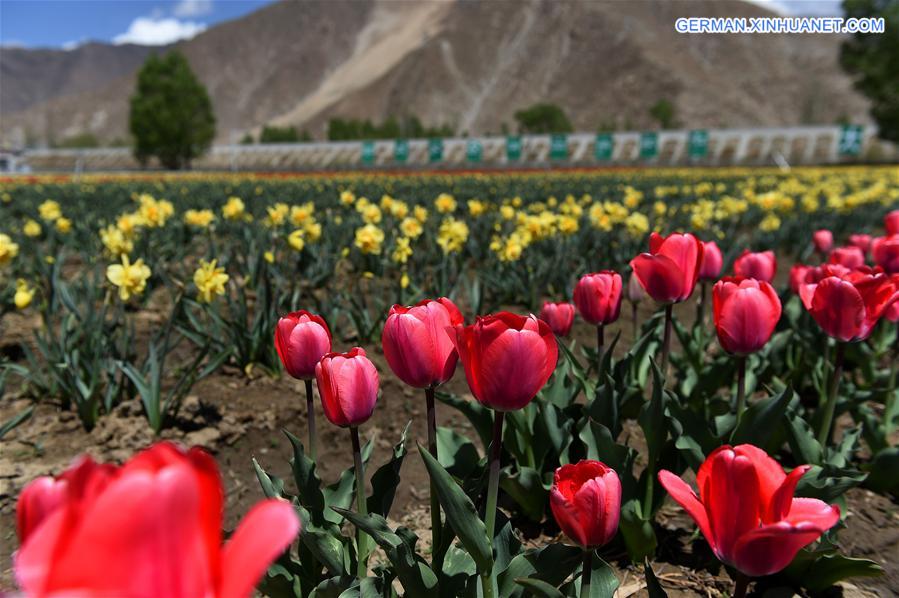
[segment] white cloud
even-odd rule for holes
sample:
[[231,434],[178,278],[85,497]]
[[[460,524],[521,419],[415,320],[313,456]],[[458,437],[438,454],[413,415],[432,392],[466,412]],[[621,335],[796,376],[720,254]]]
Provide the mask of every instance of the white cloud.
[[206,24],[190,21],[183,21],[173,18],[163,18],[155,19],[151,17],[138,17],[132,22],[127,31],[113,38],[114,44],[124,44],[129,43],[141,45],[165,45],[179,40],[192,38],[206,29]]
[[188,17],[194,17],[209,14],[212,10],[212,0],[181,0],[174,7],[172,12],[174,16],[183,18]]
[[74,50],[78,48],[86,43],[86,39],[83,38],[79,40],[73,40],[66,42],[61,45],[61,49],[65,51],[69,51]]

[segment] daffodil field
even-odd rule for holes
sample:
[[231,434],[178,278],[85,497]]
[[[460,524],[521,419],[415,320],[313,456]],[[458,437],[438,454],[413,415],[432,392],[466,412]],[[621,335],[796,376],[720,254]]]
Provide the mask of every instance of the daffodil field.
[[[252,523],[270,530],[242,580],[194,595],[246,595],[255,585],[268,596],[610,596],[625,589],[622,572],[640,580],[637,590],[655,598],[678,588],[657,572],[670,564],[732,578],[709,595],[738,595],[782,586],[811,595],[844,581],[883,577],[884,559],[846,549],[857,492],[864,489],[895,503],[899,488],[899,167],[855,167],[793,169],[649,169],[285,175],[205,174],[7,178],[0,181],[0,338],[11,325],[28,332],[0,355],[0,401],[27,398],[32,406],[0,423],[0,444],[29,419],[73,412],[86,435],[124,404],[133,403],[154,435],[176,438],[182,406],[198,384],[227,370],[248,381],[285,376],[305,381],[305,393],[282,400],[303,405],[303,417],[285,425],[288,442],[268,461],[290,462],[290,479],[279,479],[257,455],[245,455],[246,472],[270,513],[253,510],[232,538],[246,539]],[[365,425],[389,390],[405,384],[427,405],[426,438],[407,425],[387,450],[367,440]],[[19,498],[17,585],[36,595],[83,586],[33,573],[43,557],[28,538],[42,529],[27,491]],[[422,470],[426,525],[405,528],[393,505],[412,454]],[[328,477],[316,448],[328,423],[349,430],[342,473]],[[188,462],[206,472],[205,460],[162,442],[148,463]],[[443,352],[437,374],[425,367],[426,355]],[[209,569],[236,567],[225,544],[223,560]],[[33,410],[50,402],[57,412]]]

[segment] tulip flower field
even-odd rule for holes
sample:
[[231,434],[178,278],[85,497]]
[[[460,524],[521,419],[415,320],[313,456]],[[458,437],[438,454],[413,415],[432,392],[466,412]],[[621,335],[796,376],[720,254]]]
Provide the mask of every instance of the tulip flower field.
[[0,179],[0,589],[32,596],[441,596],[501,597],[760,596],[770,589],[816,596],[838,586],[846,597],[899,593],[899,169],[890,166],[804,169],[652,169],[278,175],[164,174]]

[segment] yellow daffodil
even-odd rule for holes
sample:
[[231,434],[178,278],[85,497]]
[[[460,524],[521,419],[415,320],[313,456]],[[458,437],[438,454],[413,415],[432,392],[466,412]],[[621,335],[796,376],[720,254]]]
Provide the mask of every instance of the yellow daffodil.
[[228,282],[229,278],[222,267],[217,267],[217,261],[213,260],[208,262],[201,260],[200,266],[196,271],[193,278],[198,293],[197,297],[200,302],[211,303],[215,297],[225,294],[225,289],[224,285]]
[[21,310],[27,308],[31,303],[35,294],[35,290],[29,287],[27,282],[23,279],[18,279],[16,283],[16,288],[14,296],[14,301],[16,308]]
[[143,263],[143,259],[139,259],[132,264],[127,255],[121,255],[121,264],[112,264],[107,267],[107,278],[111,283],[119,288],[119,296],[123,301],[127,301],[130,297],[142,294],[145,289],[147,280],[149,279],[152,273],[149,267]]
[[65,234],[71,231],[72,223],[70,219],[63,217],[61,217],[56,220],[55,225],[56,230],[61,234]]
[[41,203],[38,207],[39,214],[42,219],[48,222],[53,222],[62,216],[61,209],[59,203],[53,200],[48,199]]
[[356,229],[354,244],[363,254],[380,254],[382,249],[382,245],[385,236],[382,230],[373,224],[368,224]]
[[193,209],[189,209],[184,214],[183,218],[185,223],[191,226],[199,228],[207,228],[215,219],[215,215],[212,210],[206,209],[197,210]]
[[457,203],[455,199],[452,195],[446,193],[442,193],[433,201],[438,212],[446,214],[456,211]]
[[100,231],[101,240],[109,254],[114,257],[118,257],[122,255],[129,254],[133,249],[133,243],[131,238],[120,229],[114,225],[109,225]]
[[40,236],[42,232],[42,228],[40,224],[36,221],[32,219],[28,219],[23,226],[23,234],[28,237],[34,238]]
[[0,233],[0,266],[4,266],[8,264],[18,255],[19,249],[19,245],[13,242],[11,238],[6,234]]
[[469,230],[467,224],[463,221],[452,218],[447,218],[441,224],[438,233],[437,242],[441,247],[445,253],[453,253],[461,250],[468,238]]
[[412,255],[413,251],[410,245],[410,239],[406,237],[401,237],[397,239],[396,244],[391,257],[395,263],[403,264],[407,263],[409,257]]
[[245,204],[239,197],[229,197],[222,209],[222,214],[225,219],[234,221],[245,219],[246,214],[245,211]]

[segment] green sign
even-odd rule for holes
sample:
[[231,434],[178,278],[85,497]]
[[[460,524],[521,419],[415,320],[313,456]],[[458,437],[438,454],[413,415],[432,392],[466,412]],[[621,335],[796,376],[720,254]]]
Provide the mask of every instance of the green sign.
[[394,141],[394,161],[404,163],[408,159],[409,151],[409,145],[407,140],[403,139],[399,139]]
[[564,134],[555,134],[551,136],[550,145],[550,158],[554,160],[563,160],[567,158],[568,151],[567,144],[567,136]]
[[612,158],[614,146],[614,140],[612,134],[597,134],[595,142],[595,158],[598,160],[606,161]]
[[428,148],[429,152],[429,162],[439,162],[443,160],[443,143],[442,139],[435,138],[429,140]]
[[706,156],[708,151],[708,140],[709,138],[707,130],[693,130],[689,132],[688,141],[688,153],[691,158],[701,158]]
[[364,164],[370,164],[374,163],[375,157],[375,149],[374,142],[370,141],[364,141],[362,144],[361,159]]
[[506,146],[507,160],[512,161],[516,161],[521,158],[522,148],[522,142],[520,137],[516,136],[509,136],[506,140]]
[[467,155],[467,159],[472,162],[480,162],[482,158],[482,145],[480,141],[475,139],[470,139],[467,143],[466,153]]
[[640,157],[646,159],[655,158],[658,153],[658,135],[654,132],[645,132],[641,134],[640,141]]
[[841,155],[850,155],[857,156],[861,153],[863,137],[863,127],[854,125],[845,125],[842,128],[838,146],[838,150]]

